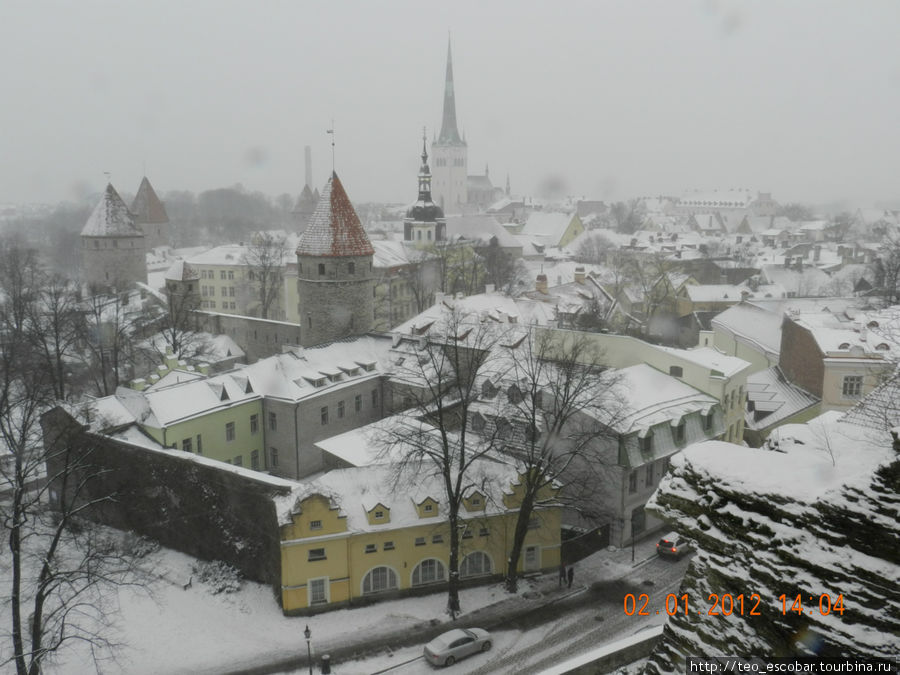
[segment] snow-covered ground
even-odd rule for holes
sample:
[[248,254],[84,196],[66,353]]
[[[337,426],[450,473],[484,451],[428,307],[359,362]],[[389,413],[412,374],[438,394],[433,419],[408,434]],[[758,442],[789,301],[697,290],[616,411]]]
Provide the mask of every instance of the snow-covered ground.
[[[146,567],[153,569],[154,579],[146,590],[122,587],[118,591],[119,616],[112,618],[119,631],[110,638],[121,646],[113,654],[99,663],[100,673],[138,675],[219,673],[264,662],[305,654],[304,627],[310,626],[314,654],[321,655],[342,642],[379,634],[388,626],[394,630],[450,619],[445,612],[445,592],[378,603],[367,607],[337,610],[309,617],[284,617],[270,587],[245,581],[238,592],[215,594],[191,572],[195,559],[171,550],[160,549],[145,558]],[[617,577],[631,570],[630,551],[602,552],[576,564],[576,583]],[[355,664],[342,664],[336,673],[369,673],[421,655],[421,646],[402,649],[392,655],[382,654]],[[96,672],[88,653],[76,647],[63,652],[43,670],[47,675]],[[462,590],[461,603],[465,613],[509,598],[499,583]],[[540,629],[526,631],[504,631],[499,633],[494,655],[529,640],[541,640]],[[0,612],[0,628],[9,629],[8,611]],[[520,595],[534,590],[530,582],[520,584]],[[536,582],[548,586],[546,577]],[[470,672],[464,664],[458,672]],[[9,561],[0,561],[5,568]]]
[[[314,652],[325,653],[326,648],[352,636],[355,640],[388,624],[395,629],[414,626],[434,620],[446,621],[445,593],[388,601],[361,608],[337,610],[310,617],[284,617],[269,587],[246,581],[238,592],[217,594],[194,577],[189,588],[183,588],[192,577],[191,564],[197,560],[174,551],[162,549],[147,557],[147,565],[155,568],[156,579],[147,590],[120,588],[118,594],[120,616],[114,621],[119,633],[110,637],[121,646],[112,657],[100,664],[100,672],[136,675],[166,673],[212,673],[305,653],[304,628],[309,624]],[[45,674],[94,672],[89,655],[73,648],[62,653],[59,659],[47,665]],[[461,603],[466,613],[508,597],[497,584],[462,590]],[[7,611],[0,620],[5,628],[9,624]],[[526,582],[519,592],[526,593],[530,587]]]

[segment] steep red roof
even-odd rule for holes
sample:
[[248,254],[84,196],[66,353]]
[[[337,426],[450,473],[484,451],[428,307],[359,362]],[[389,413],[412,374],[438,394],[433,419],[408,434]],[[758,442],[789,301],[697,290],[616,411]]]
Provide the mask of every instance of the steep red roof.
[[130,209],[133,215],[136,223],[157,224],[169,223],[169,219],[164,206],[156,194],[147,177],[143,177],[141,184]]
[[301,236],[296,251],[297,255],[307,255],[337,257],[374,255],[374,249],[337,175],[333,173],[326,186],[305,230]]

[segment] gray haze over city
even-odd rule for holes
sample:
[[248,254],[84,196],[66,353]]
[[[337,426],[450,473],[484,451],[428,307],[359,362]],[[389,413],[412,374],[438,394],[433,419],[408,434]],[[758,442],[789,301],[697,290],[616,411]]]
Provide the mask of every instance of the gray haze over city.
[[331,166],[329,127],[336,126],[336,168],[356,201],[411,201],[424,125],[430,138],[440,123],[448,34],[452,43],[458,120],[469,144],[469,166],[478,173],[488,164],[495,185],[503,185],[508,173],[514,194],[568,194],[608,200],[702,189],[741,187],[771,192],[776,199],[817,203],[845,200],[852,206],[896,199],[900,140],[900,49],[896,36],[900,11],[897,1],[752,3],[727,0],[644,2],[397,2],[91,2],[5,2],[0,10],[0,84],[4,102],[0,109],[0,202],[51,202],[81,199],[102,189],[109,171],[113,183],[131,189],[146,172],[159,190],[202,190],[239,184],[268,194],[299,193],[304,181],[303,147],[312,146],[314,188],[323,186]]

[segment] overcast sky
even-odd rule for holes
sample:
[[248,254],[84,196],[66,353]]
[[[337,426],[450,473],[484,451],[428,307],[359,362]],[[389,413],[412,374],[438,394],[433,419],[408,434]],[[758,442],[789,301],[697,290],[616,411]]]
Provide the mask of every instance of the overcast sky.
[[144,170],[159,193],[177,189],[198,191],[241,183],[247,190],[297,194],[304,183],[303,147],[312,146],[314,184],[322,186],[332,166],[327,130],[335,118],[337,170],[353,201],[414,201],[423,125],[430,135],[440,125],[447,38],[451,33],[459,126],[468,139],[470,173],[482,173],[488,163],[494,184],[504,185],[508,172],[514,193],[537,195],[544,185],[561,185],[568,194],[610,199],[702,189],[742,187],[772,192],[776,200],[820,202],[843,198],[863,203],[900,198],[900,4],[897,0],[740,2],[729,0],[661,0],[657,2],[548,2],[544,0],[331,2],[265,1],[27,2],[4,0],[0,5],[0,202],[58,201],[100,190],[107,173],[122,192],[135,193]]

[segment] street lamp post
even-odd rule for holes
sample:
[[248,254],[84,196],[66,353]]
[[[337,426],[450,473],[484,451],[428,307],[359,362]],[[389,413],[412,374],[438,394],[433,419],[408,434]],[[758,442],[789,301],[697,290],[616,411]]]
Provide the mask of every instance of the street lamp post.
[[313,670],[312,666],[311,653],[310,641],[311,637],[311,631],[307,624],[304,631],[304,635],[307,643],[308,658],[309,670],[309,675],[313,675]]

